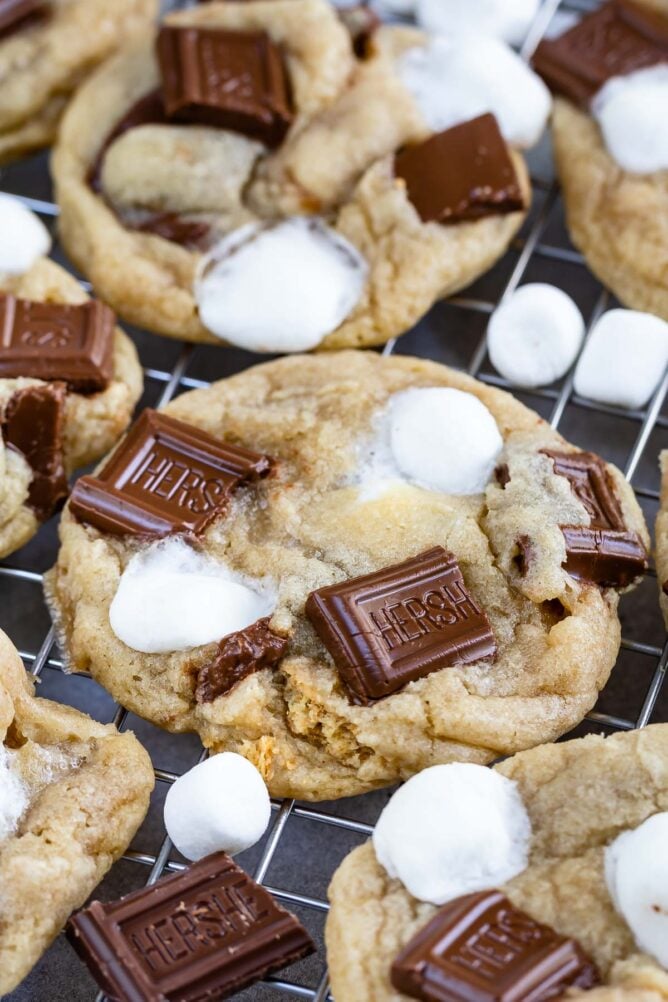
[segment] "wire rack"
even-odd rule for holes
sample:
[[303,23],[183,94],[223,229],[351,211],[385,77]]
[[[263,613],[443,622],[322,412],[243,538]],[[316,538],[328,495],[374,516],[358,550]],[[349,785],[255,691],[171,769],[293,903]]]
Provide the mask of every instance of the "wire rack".
[[[164,831],[161,806],[170,783],[205,754],[195,737],[166,735],[117,706],[86,673],[65,674],[42,596],[42,572],[53,563],[57,550],[56,527],[49,523],[29,545],[0,565],[0,624],[19,646],[26,668],[39,679],[41,693],[86,710],[99,719],[113,721],[120,730],[131,727],[151,751],[157,784],[148,817],[129,850],[95,893],[109,900],[185,866]],[[530,157],[535,203],[524,230],[500,263],[463,295],[437,305],[413,331],[385,347],[384,354],[398,352],[432,358],[466,370],[491,385],[513,389],[488,366],[485,332],[487,319],[499,301],[525,281],[549,281],[571,292],[588,319],[588,330],[612,301],[568,241],[558,187],[552,177],[550,153],[547,142]],[[272,824],[261,844],[240,857],[240,862],[282,902],[301,916],[321,948],[316,956],[293,967],[281,978],[271,978],[238,996],[250,1002],[270,1002],[291,997],[327,1002],[331,999],[322,941],[328,879],[347,852],[368,837],[389,793],[385,791],[331,804],[309,805],[287,800],[272,802]],[[572,373],[556,386],[516,395],[577,444],[597,451],[623,468],[650,523],[659,504],[657,458],[660,447],[668,446],[667,373],[647,407],[639,412],[599,406],[574,395]],[[623,640],[618,664],[594,711],[575,732],[631,730],[668,717],[668,687],[662,693],[668,661],[668,645],[660,618],[652,570],[643,585],[622,603]],[[261,359],[240,351],[183,345],[131,330],[143,362],[146,388],[141,405],[161,406],[179,394],[247,367]],[[60,937],[20,988],[10,996],[11,1002],[102,999],[89,976]],[[18,195],[52,227],[59,210],[51,199],[47,159],[43,156],[0,172],[0,188]],[[587,0],[544,0],[521,51],[527,58],[556,17],[596,6]],[[52,256],[68,266],[57,243]]]

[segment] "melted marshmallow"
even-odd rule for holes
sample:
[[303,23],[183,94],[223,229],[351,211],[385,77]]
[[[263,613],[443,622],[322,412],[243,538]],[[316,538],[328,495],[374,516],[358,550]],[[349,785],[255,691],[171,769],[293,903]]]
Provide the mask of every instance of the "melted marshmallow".
[[451,764],[430,767],[407,781],[393,796],[379,818],[373,836],[373,844],[378,860],[391,877],[398,878],[416,899],[438,905],[472,892],[497,887],[524,870],[528,862],[531,824],[516,783],[485,767],[469,764]]
[[503,136],[510,144],[521,147],[532,147],[543,133],[551,106],[550,92],[541,79],[503,42],[495,38],[464,34],[434,37],[426,46],[408,49],[398,61],[398,72],[404,84],[413,97],[429,127],[437,132],[491,111],[496,117]]
[[511,45],[521,45],[539,8],[539,0],[417,0],[417,20],[421,27],[433,34],[447,33],[451,34],[463,32],[476,34],[481,33],[499,38]]
[[0,193],[0,273],[5,273],[19,275],[25,273],[39,258],[48,254],[51,247],[51,238],[49,232],[39,218],[17,199],[4,193]]
[[368,264],[351,243],[316,218],[293,217],[271,226],[249,224],[225,237],[203,260],[195,286],[195,296],[202,322],[213,334],[241,348],[259,352],[297,352],[315,348],[326,335],[337,329],[356,305],[363,291],[368,272]]
[[668,169],[668,64],[661,64],[610,79],[597,94],[592,103],[592,113],[599,123],[607,149],[618,165],[627,171],[642,174]]
[[23,813],[28,805],[28,793],[23,783],[12,767],[12,753],[0,743],[0,841],[13,834]]
[[578,395],[603,403],[638,409],[645,405],[660,382],[668,361],[668,323],[650,314],[624,309],[613,309],[604,314],[595,325],[586,344],[576,369],[574,385]]
[[605,873],[608,890],[618,912],[627,922],[640,949],[654,957],[664,968],[668,969],[668,855],[665,850],[668,843],[668,812],[651,816],[635,830],[624,832],[605,850]]
[[215,754],[199,764],[177,779],[168,792],[164,807],[164,816],[167,833],[178,850],[189,860],[195,861],[217,851],[224,851],[233,855],[248,849],[259,841],[268,826],[271,811],[269,794],[263,778],[253,764],[240,755],[233,753]]
[[532,283],[521,287],[505,299],[493,313],[488,326],[488,348],[491,361],[499,373],[512,383],[525,387],[537,387],[547,385],[562,377],[572,366],[582,343],[585,327],[583,317],[573,300],[562,290],[545,283]]
[[230,634],[246,628],[261,618],[271,614],[275,606],[275,595],[269,590],[250,587],[226,567],[195,550],[177,536],[155,544],[132,558],[123,573],[109,612],[110,625],[117,637],[130,648],[145,653],[162,653],[189,649],[219,640]]
[[451,388],[434,387],[409,389],[395,394],[390,400],[385,418],[392,457],[401,475],[419,485],[440,492],[457,495],[469,495],[483,493],[504,444],[493,415],[475,395]]

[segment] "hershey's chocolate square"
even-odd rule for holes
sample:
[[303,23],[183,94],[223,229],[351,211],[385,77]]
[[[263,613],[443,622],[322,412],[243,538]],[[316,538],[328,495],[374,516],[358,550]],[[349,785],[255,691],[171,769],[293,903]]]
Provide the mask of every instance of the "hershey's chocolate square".
[[538,47],[533,58],[533,66],[553,90],[561,93],[577,103],[586,106],[598,90],[613,76],[626,75],[636,70],[668,60],[668,17],[624,0],[610,0],[596,10],[585,16],[573,27],[557,38],[544,40]]
[[111,309],[100,301],[90,300],[81,304],[67,304],[51,302],[35,302],[17,298],[12,295],[0,295],[0,378],[30,377],[48,381],[58,380],[67,383],[68,388],[76,392],[91,393],[104,389],[112,378],[115,316]]
[[184,870],[110,904],[95,902],[69,919],[67,936],[105,993],[113,998],[150,1002],[167,999],[191,1002],[225,998],[269,974],[314,951],[312,940],[297,918],[278,905],[267,891],[255,882],[222,851],[189,866]]
[[0,0],[0,35],[21,27],[23,22],[36,16],[44,13],[46,7],[45,0]]
[[570,987],[590,988],[600,983],[597,971],[576,942],[563,937],[516,908],[499,891],[488,891],[461,897],[446,905],[408,944],[392,964],[391,983],[399,991],[426,1002],[495,1002],[499,1000],[542,999],[557,998]]
[[281,50],[265,32],[247,32],[205,28],[164,26],[158,36],[157,49],[163,83],[163,95],[167,114],[172,120],[199,123],[239,132],[257,139],[272,147],[281,143],[293,120],[290,80]]
[[407,561],[370,574],[317,590],[308,596],[306,612],[333,659],[354,701],[364,703],[390,695],[409,683],[443,667],[495,657],[497,648],[488,618],[467,590],[455,556],[441,547],[436,547]]
[[405,147],[395,157],[395,176],[405,181],[408,197],[424,223],[434,221],[445,224],[477,219],[494,214],[502,214],[522,210],[525,204],[516,171],[495,117],[491,114],[484,115],[436,134],[423,142]]
[[242,484],[266,476],[273,466],[269,457],[223,442],[193,426],[147,408],[142,414],[98,476],[85,476],[76,481],[69,508],[77,518],[111,534],[161,536],[174,532],[201,533],[213,519],[224,512],[233,491]]

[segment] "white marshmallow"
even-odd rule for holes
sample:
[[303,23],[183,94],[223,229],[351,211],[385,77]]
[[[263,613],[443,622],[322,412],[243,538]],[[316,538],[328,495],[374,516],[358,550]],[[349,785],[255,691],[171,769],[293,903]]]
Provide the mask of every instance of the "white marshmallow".
[[514,384],[525,387],[537,387],[547,385],[562,377],[571,367],[576,358],[583,340],[585,327],[583,317],[573,300],[563,291],[549,284],[535,283],[522,286],[506,298],[492,314],[488,328],[488,350],[493,365],[502,376]]
[[646,404],[663,376],[668,360],[668,323],[653,315],[625,309],[614,309],[604,314],[593,328],[576,368],[574,385],[576,393],[594,401],[635,409],[640,408]]
[[167,833],[176,847],[188,860],[195,861],[217,851],[224,851],[232,855],[239,853],[256,844],[265,832],[270,820],[270,800],[267,788],[261,775],[254,765],[240,755],[228,752],[214,755],[198,764],[176,780],[168,792],[164,806],[164,819]]
[[448,494],[463,495],[483,493],[504,444],[494,418],[487,408],[474,395],[452,388],[433,387],[408,389],[394,395],[390,400],[385,417],[393,459],[402,475],[421,486]]
[[426,46],[408,49],[398,60],[398,72],[405,86],[413,97],[429,127],[436,133],[490,111],[496,116],[500,129],[507,142],[518,147],[532,147],[543,133],[551,106],[550,92],[543,82],[512,49],[498,39],[476,35],[434,36]]
[[398,878],[412,895],[419,900],[440,905],[467,893],[497,887],[524,870],[528,862],[531,823],[516,784],[490,769],[473,764],[452,764],[430,767],[409,780],[395,793],[379,818],[373,836],[373,843],[378,860],[391,877]]
[[171,537],[153,545],[132,558],[123,573],[109,612],[110,625],[117,637],[132,649],[145,653],[161,653],[189,649],[219,640],[254,623],[259,619],[272,613],[275,606],[275,596],[270,589],[249,586],[227,568],[195,550],[178,537]]
[[49,232],[39,218],[16,198],[4,193],[0,193],[0,273],[20,275],[28,271],[37,259],[48,254],[51,247],[51,238]]
[[23,813],[28,805],[28,796],[26,788],[21,780],[12,769],[11,753],[0,742],[0,841],[13,834]]
[[626,921],[640,949],[654,957],[662,967],[668,969],[668,854],[665,849],[668,844],[668,813],[664,812],[651,817],[634,830],[623,832],[605,851],[605,873],[608,890],[618,912]]
[[416,16],[419,25],[425,30],[433,34],[480,33],[499,38],[511,45],[520,45],[524,40],[539,7],[539,0],[417,0]]
[[313,349],[327,335],[340,326],[359,300],[368,275],[368,265],[353,245],[317,218],[292,217],[274,225],[250,224],[235,231],[219,242],[203,260],[195,284],[195,294],[202,323],[214,334],[241,348],[259,352],[295,352]]
[[597,94],[592,103],[592,111],[601,128],[607,149],[619,166],[626,171],[642,174],[668,169],[668,65],[661,64],[610,79]]

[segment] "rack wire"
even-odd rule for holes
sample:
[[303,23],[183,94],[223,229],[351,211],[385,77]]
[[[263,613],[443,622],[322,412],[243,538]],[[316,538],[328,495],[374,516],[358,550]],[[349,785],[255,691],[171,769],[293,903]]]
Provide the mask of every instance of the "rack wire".
[[[583,257],[570,245],[561,220],[562,208],[557,185],[551,176],[549,152],[543,148],[531,162],[535,205],[527,225],[501,263],[463,295],[438,305],[416,329],[383,349],[385,355],[395,352],[432,357],[465,370],[491,385],[513,390],[487,363],[486,321],[498,303],[525,281],[548,280],[565,288],[587,307],[588,331],[613,300],[587,270]],[[0,564],[0,624],[24,646],[20,653],[28,670],[43,683],[52,678],[57,684],[42,686],[59,699],[112,720],[121,731],[130,723],[151,748],[158,792],[149,814],[149,821],[123,858],[130,868],[118,882],[119,863],[103,886],[109,899],[184,867],[162,826],[161,796],[178,775],[206,753],[183,736],[157,736],[120,706],[109,701],[85,672],[66,674],[41,599],[42,571],[55,556],[55,533],[52,526],[46,548],[30,545]],[[245,867],[283,903],[299,912],[320,945],[326,907],[324,884],[348,849],[367,838],[389,794],[384,792],[334,804],[313,806],[289,800],[272,801],[272,824],[258,850],[240,857]],[[597,405],[574,394],[572,373],[556,386],[516,394],[577,443],[595,449],[622,467],[648,517],[652,522],[659,498],[656,460],[661,444],[668,445],[666,403],[668,372],[647,406],[638,412]],[[668,716],[668,688],[663,692],[668,664],[668,643],[660,620],[655,581],[650,580],[622,605],[623,636],[620,660],[594,711],[576,732],[632,730]],[[216,379],[261,360],[245,353],[185,344],[178,346],[132,331],[141,354],[147,391],[143,402],[160,407],[181,392],[209,385],[212,372]],[[55,998],[102,1000],[85,970],[55,945],[8,1002],[51,1002]],[[273,1002],[289,997],[331,1002],[323,948],[316,957],[241,994],[248,1002]],[[46,159],[0,172],[0,190],[10,190],[52,225],[59,211],[45,193],[49,191]],[[527,59],[557,15],[591,9],[592,0],[544,0],[521,50]],[[304,893],[310,864],[320,873],[314,893]],[[274,885],[273,869],[291,876]],[[178,765],[164,768],[165,751]],[[64,966],[61,980],[69,989],[53,989]],[[152,843],[148,851],[140,842],[147,835]],[[287,857],[283,865],[276,867],[281,852]],[[56,244],[54,257],[63,259]]]

